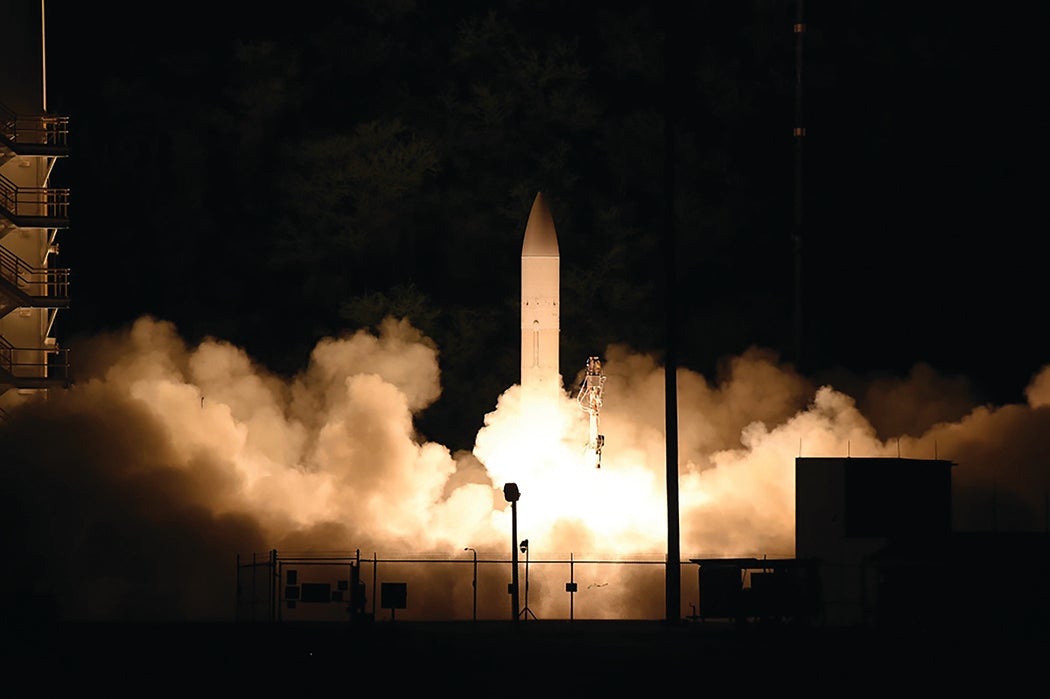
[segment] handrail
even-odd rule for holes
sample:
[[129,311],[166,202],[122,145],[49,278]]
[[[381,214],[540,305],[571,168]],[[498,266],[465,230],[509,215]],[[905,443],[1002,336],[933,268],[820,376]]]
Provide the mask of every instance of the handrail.
[[24,216],[41,217],[56,219],[68,219],[69,207],[69,188],[29,187],[20,187],[0,174],[0,207],[18,217]]
[[[47,378],[53,380],[68,381],[69,373],[68,349],[50,348],[26,348],[13,346],[4,338],[0,335],[0,371],[4,371],[12,377],[28,379]],[[43,361],[38,360],[43,355]]]
[[45,114],[21,115],[14,112],[4,105],[0,105],[0,136],[14,144],[37,145],[43,145],[61,148],[68,147],[69,123],[69,118],[65,116],[57,116]]
[[[31,266],[19,257],[0,245],[0,279],[5,279],[19,290],[33,297],[53,297],[59,299],[69,299],[69,284],[70,270],[66,268],[36,267]],[[32,293],[33,287],[45,293]]]

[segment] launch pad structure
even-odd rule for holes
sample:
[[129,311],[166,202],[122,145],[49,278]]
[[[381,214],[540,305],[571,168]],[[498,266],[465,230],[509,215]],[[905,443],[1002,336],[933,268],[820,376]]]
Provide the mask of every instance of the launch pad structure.
[[[521,383],[524,390],[544,395],[552,395],[560,389],[559,356],[560,328],[560,254],[557,235],[552,215],[542,193],[538,192],[534,199],[525,228],[521,258]],[[599,414],[602,406],[605,378],[599,357],[593,355],[587,359],[583,380],[577,394],[577,401],[589,417],[589,436],[587,448],[594,453],[596,468],[600,468],[604,437],[599,430]]]
[[58,311],[70,307],[69,270],[55,266],[52,259],[59,253],[58,233],[69,226],[69,189],[52,186],[51,179],[56,164],[70,155],[68,117],[48,112],[46,83],[45,16],[43,3],[21,0],[5,10],[5,18],[11,27],[22,27],[26,30],[10,32],[0,46],[0,62],[10,70],[0,71],[0,415],[31,396],[70,386],[67,350],[60,348],[52,332]]
[[595,453],[596,468],[600,468],[602,450],[605,440],[604,435],[600,434],[599,421],[599,416],[603,401],[604,386],[606,378],[603,372],[600,359],[596,356],[590,356],[587,361],[585,373],[577,395],[577,401],[580,406],[589,416],[589,435],[588,448]]

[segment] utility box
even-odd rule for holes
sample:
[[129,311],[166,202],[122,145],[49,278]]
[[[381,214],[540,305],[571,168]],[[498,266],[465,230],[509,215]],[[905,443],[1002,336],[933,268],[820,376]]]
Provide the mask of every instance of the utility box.
[[702,619],[713,618],[735,619],[739,615],[742,592],[742,579],[740,567],[734,564],[719,565],[709,563],[701,566],[699,571],[700,599],[699,615]]
[[391,583],[385,582],[381,584],[381,606],[385,609],[404,609],[407,605],[407,583],[402,582],[396,583]]

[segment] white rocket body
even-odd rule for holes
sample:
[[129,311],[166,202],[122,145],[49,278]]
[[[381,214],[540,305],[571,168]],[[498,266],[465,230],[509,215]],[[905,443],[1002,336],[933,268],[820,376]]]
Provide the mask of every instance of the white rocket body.
[[522,249],[521,266],[521,386],[533,392],[554,394],[561,389],[559,364],[560,314],[560,254],[553,219],[541,193],[537,193],[527,221]]

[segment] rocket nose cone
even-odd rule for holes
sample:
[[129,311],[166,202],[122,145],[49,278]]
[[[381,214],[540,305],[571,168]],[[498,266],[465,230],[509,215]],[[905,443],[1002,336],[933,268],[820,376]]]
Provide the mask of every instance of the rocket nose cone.
[[559,252],[556,231],[551,214],[543,198],[542,193],[538,192],[533,203],[526,226],[522,251],[522,256],[558,256]]

